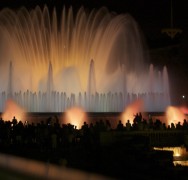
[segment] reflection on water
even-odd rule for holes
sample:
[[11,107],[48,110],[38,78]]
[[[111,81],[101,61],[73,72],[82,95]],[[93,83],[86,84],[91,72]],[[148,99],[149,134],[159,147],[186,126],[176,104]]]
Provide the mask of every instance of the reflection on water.
[[174,165],[177,165],[188,166],[188,152],[185,147],[154,147],[154,150],[170,151],[173,151],[173,161]]
[[177,166],[177,165],[188,166],[188,160],[184,160],[186,161],[183,160],[181,161],[173,161],[174,165]]

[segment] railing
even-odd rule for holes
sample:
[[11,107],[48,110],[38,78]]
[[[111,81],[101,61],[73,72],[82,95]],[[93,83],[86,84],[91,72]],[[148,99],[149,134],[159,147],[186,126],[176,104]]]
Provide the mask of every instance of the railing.
[[[7,176],[10,177],[11,173],[8,171],[12,172],[12,178],[14,178],[14,174],[18,175],[19,173],[21,178],[22,176],[28,177],[26,176],[40,179],[38,178],[47,179],[83,179],[81,180],[88,179],[97,179],[95,180],[101,179],[99,180],[105,179],[109,179],[109,176],[108,178],[103,176],[85,172],[77,170],[69,169],[65,167],[56,166],[48,163],[37,162],[37,161],[22,158],[9,155],[1,154],[0,155],[0,174],[2,170],[3,171],[7,172]],[[5,175],[3,176],[6,176],[6,172]]]

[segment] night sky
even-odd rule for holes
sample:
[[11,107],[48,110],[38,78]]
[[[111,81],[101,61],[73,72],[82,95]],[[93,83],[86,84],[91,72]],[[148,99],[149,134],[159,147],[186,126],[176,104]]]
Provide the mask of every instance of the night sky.
[[[118,13],[128,13],[132,15],[138,23],[145,36],[148,46],[151,51],[157,51],[159,49],[168,53],[172,57],[167,59],[163,58],[151,58],[151,62],[156,66],[161,66],[166,65],[168,69],[169,73],[170,81],[170,86],[174,95],[176,100],[181,100],[181,95],[185,94],[188,98],[188,46],[188,0],[172,0],[173,8],[173,21],[174,27],[180,28],[183,32],[182,34],[178,35],[173,39],[166,35],[161,33],[162,28],[170,28],[170,22],[171,0],[47,0],[49,1],[41,0],[0,0],[0,9],[7,7],[15,9],[19,9],[22,5],[30,9],[34,8],[38,5],[42,8],[45,4],[51,9],[56,6],[57,11],[61,11],[62,7],[64,6],[68,7],[72,5],[74,11],[76,11],[82,6],[90,10],[94,8],[98,9],[103,6],[105,6],[111,11]],[[172,49],[173,45],[177,48]]]

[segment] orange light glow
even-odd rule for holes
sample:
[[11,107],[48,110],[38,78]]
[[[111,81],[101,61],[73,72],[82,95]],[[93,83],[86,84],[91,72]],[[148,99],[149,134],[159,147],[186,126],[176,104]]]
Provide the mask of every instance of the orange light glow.
[[163,148],[158,147],[154,147],[154,150],[171,151],[173,151],[173,156],[175,157],[186,156],[187,154],[186,148],[184,147],[161,147]]
[[76,107],[74,107],[69,109],[65,112],[65,116],[63,118],[63,123],[65,123],[65,124],[69,123],[77,127],[77,129],[81,128],[81,126],[85,123],[83,122],[87,122],[88,120],[86,114],[83,109]]
[[179,121],[182,125],[183,120],[184,122],[185,116],[181,108],[176,107],[172,106],[169,106],[166,111],[166,115],[167,125],[171,125],[169,124],[174,123],[174,125],[178,123]]
[[188,108],[184,106],[181,106],[180,109],[184,114],[188,114]]
[[10,120],[11,121],[15,115],[15,118],[19,121],[20,121],[24,122],[25,120],[25,113],[24,109],[23,109],[14,102],[14,101],[9,99],[9,100],[6,101],[5,110],[6,111],[4,111],[2,116],[3,120],[8,121]]
[[143,102],[142,100],[138,100],[134,102],[126,107],[125,111],[122,113],[121,119],[123,124],[125,124],[127,121],[128,119],[132,125],[133,124],[133,120],[137,112],[138,113],[143,111]]

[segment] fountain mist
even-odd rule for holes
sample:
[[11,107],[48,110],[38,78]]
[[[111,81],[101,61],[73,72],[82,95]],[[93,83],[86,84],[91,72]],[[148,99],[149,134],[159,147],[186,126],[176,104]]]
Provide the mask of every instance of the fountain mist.
[[[42,9],[37,7],[31,11],[22,8],[16,12],[9,9],[3,9],[0,13],[0,68],[1,76],[0,81],[1,85],[0,90],[0,111],[4,110],[5,101],[10,97],[27,110],[31,112],[61,112],[73,106],[82,106],[86,111],[103,112],[119,112],[123,110],[126,105],[138,99],[143,99],[145,106],[145,111],[164,111],[165,107],[170,104],[167,69],[165,67],[162,73],[158,73],[152,65],[149,67],[146,63],[148,60],[147,50],[138,26],[134,19],[129,14],[116,15],[103,8],[88,13],[81,7],[74,17],[72,8],[62,10],[62,15],[60,19],[57,16],[55,8],[51,16],[46,6]],[[9,65],[10,59],[12,61]]]

